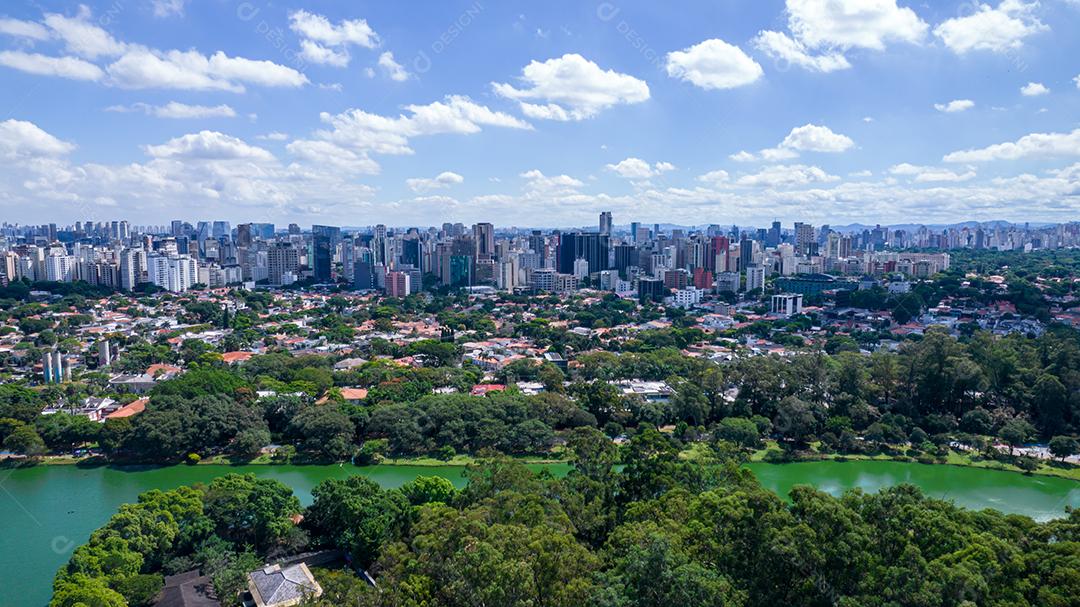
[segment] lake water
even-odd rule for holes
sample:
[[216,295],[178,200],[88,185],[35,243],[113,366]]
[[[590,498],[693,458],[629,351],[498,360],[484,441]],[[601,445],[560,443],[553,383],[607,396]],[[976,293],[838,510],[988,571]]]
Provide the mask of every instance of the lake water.
[[[444,476],[460,487],[464,484],[461,467],[381,466],[362,468],[350,466],[219,466],[203,465],[160,468],[81,468],[74,466],[44,466],[22,469],[0,469],[0,568],[4,591],[3,604],[10,607],[42,607],[48,603],[54,572],[69,558],[72,550],[82,543],[124,503],[134,501],[138,494],[151,489],[168,489],[209,480],[228,473],[253,473],[260,477],[278,479],[291,487],[306,506],[311,500],[310,490],[323,480],[362,474],[389,488],[397,487],[420,475]],[[905,482],[916,485],[932,496],[947,499],[963,507],[975,509],[990,508],[1043,520],[1064,515],[1066,506],[1080,507],[1080,483],[1069,480],[953,466],[863,461],[859,462],[812,462],[780,465],[749,464],[764,486],[785,496],[795,484],[809,484],[836,496],[853,487],[870,492]],[[566,465],[547,466],[556,476],[566,472]]]

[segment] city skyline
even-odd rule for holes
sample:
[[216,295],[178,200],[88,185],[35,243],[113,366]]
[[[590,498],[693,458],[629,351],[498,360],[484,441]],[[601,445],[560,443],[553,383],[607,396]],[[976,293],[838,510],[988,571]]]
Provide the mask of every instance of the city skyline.
[[1066,58],[1080,56],[1080,5],[1070,0],[938,3],[789,0],[753,4],[690,2],[675,16],[644,2],[597,2],[562,6],[490,5],[480,0],[441,3],[418,14],[395,5],[219,3],[146,0],[126,3],[57,1],[4,6],[0,19],[0,159],[0,211],[7,222],[31,223],[124,217],[145,225],[176,217],[340,225],[436,225],[445,221],[543,227],[591,225],[601,210],[647,222],[764,225],[777,218],[846,224],[946,224],[964,221],[1058,222],[1073,219],[1080,185],[1080,66]]

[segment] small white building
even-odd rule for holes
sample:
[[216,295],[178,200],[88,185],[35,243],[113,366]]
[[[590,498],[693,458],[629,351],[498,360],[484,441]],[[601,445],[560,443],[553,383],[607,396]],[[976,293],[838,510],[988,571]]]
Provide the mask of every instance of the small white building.
[[801,313],[803,309],[803,294],[780,294],[778,295],[773,295],[771,299],[771,314],[787,317]]

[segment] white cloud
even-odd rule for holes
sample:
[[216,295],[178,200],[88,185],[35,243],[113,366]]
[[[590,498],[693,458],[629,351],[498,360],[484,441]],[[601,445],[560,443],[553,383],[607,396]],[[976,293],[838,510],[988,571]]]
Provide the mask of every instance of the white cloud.
[[[507,83],[491,83],[494,90],[498,95],[521,102],[522,111],[528,116],[536,119],[570,120],[581,120],[593,117],[602,111],[619,104],[634,104],[649,100],[649,88],[645,82],[629,75],[602,69],[596,64],[577,54],[567,54],[544,62],[533,61],[522,70],[521,82],[526,86],[518,89]],[[527,102],[536,99],[546,103],[542,105]]]
[[951,101],[946,104],[935,104],[934,107],[937,111],[947,113],[956,113],[965,111],[975,106],[975,103],[971,100],[963,99],[961,100],[955,100]]
[[224,104],[216,106],[190,105],[173,101],[161,106],[156,106],[144,103],[135,103],[129,106],[117,105],[106,108],[107,111],[120,112],[142,112],[149,115],[161,118],[180,119],[198,119],[226,117],[231,118],[236,116],[236,112],[231,106]]
[[0,18],[0,34],[40,41],[45,41],[49,39],[50,35],[48,29],[36,22],[19,20],[10,18]]
[[94,64],[75,57],[54,57],[33,53],[27,53],[20,51],[0,51],[0,65],[37,75],[52,76],[66,78],[74,80],[95,81],[101,80],[104,76],[104,72]]
[[810,49],[841,49],[860,48],[883,50],[888,42],[920,42],[925,36],[928,27],[911,8],[897,6],[896,0],[787,0],[788,25],[795,38]]
[[730,177],[729,173],[724,170],[714,170],[697,177],[697,180],[705,183],[716,184],[725,183],[729,181]]
[[1031,97],[1044,95],[1049,93],[1051,90],[1041,83],[1031,82],[1021,88],[1021,95]]
[[781,144],[782,148],[804,151],[835,153],[846,151],[855,145],[852,139],[844,135],[835,133],[827,127],[809,124],[793,129]]
[[1015,160],[1023,158],[1041,156],[1080,156],[1080,128],[1068,133],[1035,133],[1024,136],[1014,142],[1008,142],[992,145],[985,148],[953,152],[943,157],[946,162],[966,163],[973,162],[985,162],[997,160]]
[[290,29],[302,36],[301,45],[301,56],[306,60],[315,63],[343,67],[350,62],[349,47],[353,45],[370,49],[378,47],[381,43],[379,36],[364,19],[344,20],[337,24],[330,22],[326,17],[303,10],[296,10],[289,15]]
[[144,146],[146,153],[152,157],[164,159],[213,160],[232,160],[241,159],[255,161],[270,161],[274,159],[273,155],[265,149],[249,145],[240,139],[214,131],[203,130],[198,133],[187,134],[170,140],[164,144]]
[[397,82],[407,81],[410,75],[402,65],[396,62],[392,52],[386,51],[381,54],[378,59],[378,64],[391,79]]
[[757,155],[744,151],[731,155],[731,159],[740,162],[751,162],[759,159],[771,162],[781,161],[796,158],[803,152],[840,153],[852,148],[855,144],[851,138],[834,132],[828,127],[811,124],[793,128],[778,146],[761,150]]
[[838,181],[839,177],[834,176],[815,166],[797,165],[776,165],[766,167],[756,174],[745,175],[737,179],[736,183],[741,186],[776,188],[777,187],[793,187]]
[[297,140],[287,145],[286,149],[293,155],[316,166],[330,168],[348,173],[373,174],[378,174],[380,170],[378,163],[372,159],[365,153],[358,153],[327,141],[309,140]]
[[180,16],[184,14],[185,7],[187,0],[152,0],[152,7],[154,16],[158,18],[166,18],[174,16]]
[[673,164],[666,162],[658,162],[653,165],[639,158],[631,157],[623,160],[615,164],[608,164],[605,166],[606,170],[613,172],[626,179],[637,180],[646,180],[650,178],[675,169]]
[[271,141],[285,141],[289,138],[288,134],[282,132],[274,131],[256,137],[257,139]]
[[[194,50],[181,51],[177,50],[163,51],[119,41],[92,21],[89,7],[81,6],[75,17],[47,13],[43,21],[64,44],[68,52],[78,56],[54,57],[6,50],[0,57],[0,64],[31,73],[75,79],[100,81],[108,85],[131,89],[154,88],[243,92],[245,84],[273,87],[299,87],[309,82],[307,78],[296,70],[270,61],[231,57],[220,51],[208,56]],[[81,58],[93,60],[109,58],[112,62],[103,69]]]
[[934,34],[949,48],[959,54],[980,50],[999,52],[1020,48],[1026,37],[1050,29],[1034,15],[1034,10],[1040,6],[1038,2],[1027,2],[1023,0],[1001,0],[996,9],[987,4],[974,2],[974,11],[970,14],[950,19],[943,22],[934,29]]
[[357,151],[369,151],[382,154],[410,154],[414,151],[409,146],[409,139],[413,137],[448,133],[467,134],[480,132],[483,126],[489,126],[519,129],[532,129],[531,125],[505,113],[497,112],[478,104],[463,96],[448,96],[444,100],[425,105],[410,105],[405,108],[410,114],[390,117],[369,113],[359,109],[352,109],[336,115],[323,112],[319,118],[332,129],[317,131],[317,137]]
[[41,129],[32,122],[9,119],[0,123],[0,156],[9,159],[49,156],[59,156],[67,154],[75,149],[75,145],[61,140]]
[[45,24],[54,31],[57,36],[64,41],[66,47],[69,52],[91,59],[116,56],[120,55],[128,48],[126,44],[118,41],[110,34],[103,29],[90,22],[90,11],[84,4],[76,17],[69,17],[58,14],[47,14],[44,20]]
[[1074,81],[1078,89],[1080,89],[1080,75],[1078,75],[1075,79],[1074,77]]
[[220,51],[210,56],[205,56],[194,50],[161,52],[143,48],[136,48],[129,51],[107,67],[111,85],[133,89],[156,88],[192,90],[219,90],[233,92],[244,92],[246,83],[269,87],[299,87],[309,82],[306,76],[291,68],[264,60],[254,60],[238,57],[231,57]]
[[461,175],[449,171],[445,171],[433,178],[411,178],[406,180],[406,185],[415,192],[420,193],[426,192],[437,189],[442,189],[463,183],[464,179]]
[[548,194],[566,193],[569,191],[575,191],[584,185],[582,181],[564,174],[553,176],[547,176],[537,169],[534,169],[520,174],[521,177],[527,180],[527,185],[533,192]]
[[804,44],[790,37],[786,33],[771,31],[761,31],[754,40],[755,47],[775,61],[784,64],[797,66],[810,71],[826,73],[851,68],[851,65],[843,55],[837,52],[828,52],[817,55],[812,55]]
[[970,180],[976,177],[976,171],[970,170],[964,173],[959,173],[946,169],[931,167],[913,165],[909,163],[903,163],[894,166],[889,169],[890,174],[901,176],[905,176],[912,177],[914,182],[919,183],[942,182],[961,182]]
[[729,89],[748,85],[758,80],[763,74],[762,67],[738,47],[719,39],[710,39],[685,49],[668,53],[666,60],[666,70],[668,75],[693,84],[704,89]]
[[343,48],[339,50],[323,46],[313,41],[304,39],[300,41],[301,49],[300,56],[306,61],[317,64],[324,65],[330,65],[336,67],[344,67],[349,64],[351,57],[347,50]]

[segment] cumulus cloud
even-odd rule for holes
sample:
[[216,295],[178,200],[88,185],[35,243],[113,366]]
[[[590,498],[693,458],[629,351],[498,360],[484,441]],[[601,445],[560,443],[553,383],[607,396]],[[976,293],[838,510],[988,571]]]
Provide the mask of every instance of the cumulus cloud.
[[675,166],[667,162],[658,162],[652,165],[641,159],[634,157],[629,157],[615,164],[608,164],[605,166],[606,170],[613,172],[626,179],[637,180],[646,180],[666,172],[674,170]]
[[569,190],[576,190],[584,185],[582,181],[564,174],[553,176],[547,176],[537,169],[533,169],[520,174],[527,182],[527,186],[531,189],[538,192],[551,193]]
[[740,162],[750,162],[758,159],[773,162],[797,158],[801,152],[840,153],[852,148],[855,144],[853,140],[845,135],[834,132],[827,127],[813,124],[808,124],[793,128],[778,146],[761,150],[757,155],[743,150],[730,156],[731,159]]
[[325,112],[320,115],[321,120],[330,126],[329,130],[321,130],[316,133],[318,138],[349,148],[383,154],[413,154],[409,141],[412,137],[442,134],[470,134],[480,132],[484,126],[531,130],[532,126],[509,114],[494,111],[463,96],[448,96],[443,100],[424,105],[410,105],[405,108],[408,113],[393,117],[374,114],[358,109],[353,109],[334,115]]
[[301,56],[307,61],[339,67],[347,66],[350,60],[349,46],[357,46],[370,49],[378,47],[381,43],[379,36],[364,19],[344,20],[336,24],[332,22],[324,16],[300,9],[289,14],[290,28],[301,36]]
[[648,100],[650,95],[646,82],[629,75],[610,70],[605,70],[578,54],[566,54],[561,57],[541,62],[533,61],[523,69],[520,79],[522,85],[520,89],[508,83],[492,83],[493,90],[499,95],[519,102],[525,115],[532,118],[566,121],[592,118],[602,111],[620,104],[635,104]]
[[75,57],[55,57],[34,53],[28,53],[20,51],[0,51],[0,65],[32,74],[65,78],[74,80],[93,81],[101,80],[105,74],[97,65]]
[[[327,141],[311,140],[298,140],[286,145],[287,151],[295,157],[316,166],[330,168],[347,173],[368,174],[378,174],[380,170],[379,164],[365,153],[352,151]],[[273,139],[276,134],[272,133],[267,137]]]
[[1031,82],[1021,88],[1021,95],[1031,97],[1044,95],[1049,93],[1051,90],[1041,83]]
[[0,34],[21,38],[40,41],[46,41],[51,37],[48,29],[39,23],[30,21],[26,21],[9,18],[0,18]]
[[250,145],[238,138],[214,131],[203,130],[197,133],[193,133],[174,138],[163,144],[143,146],[149,156],[166,159],[209,160],[233,160],[240,159],[256,161],[269,161],[274,159],[273,155],[265,149]]
[[982,50],[1000,52],[1020,48],[1026,37],[1050,29],[1034,15],[1034,10],[1039,7],[1039,2],[1027,2],[1023,0],[1002,0],[996,8],[979,2],[974,3],[974,10],[969,14],[946,20],[934,29],[934,34],[950,49],[959,54]]
[[449,171],[445,171],[433,178],[411,178],[406,180],[406,184],[413,192],[422,193],[437,189],[442,189],[463,183],[464,179],[461,175]]
[[800,67],[809,71],[825,73],[851,68],[851,64],[844,55],[838,52],[827,52],[817,55],[811,54],[808,48],[801,42],[792,38],[783,32],[769,31],[761,31],[754,40],[754,46],[775,61],[779,63]]
[[59,156],[67,154],[75,149],[74,144],[63,141],[43,130],[31,122],[11,119],[0,122],[0,155],[7,159],[48,156]]
[[963,173],[958,173],[951,170],[940,168],[914,165],[909,163],[902,163],[892,166],[889,170],[890,174],[894,175],[911,177],[915,183],[944,182],[961,182],[970,180],[976,177],[976,173],[973,169]]
[[195,90],[218,90],[232,92],[245,92],[245,83],[269,87],[299,87],[309,82],[306,76],[291,68],[265,60],[254,60],[238,57],[231,57],[220,51],[206,57],[195,50],[161,52],[140,48],[128,52],[106,68],[111,82],[118,87],[136,89],[153,88]]
[[105,111],[120,112],[141,112],[151,116],[173,119],[198,119],[227,117],[231,118],[236,116],[236,112],[231,106],[224,104],[213,106],[191,105],[173,101],[161,106],[156,106],[140,102],[129,105],[116,105],[108,107]]
[[45,16],[44,22],[65,44],[68,51],[89,59],[96,59],[100,57],[111,57],[121,55],[129,46],[117,40],[110,34],[90,21],[90,9],[83,4],[75,18],[53,13]]
[[774,165],[762,168],[758,173],[741,176],[736,180],[736,184],[742,186],[774,188],[779,187],[790,187],[803,186],[818,183],[825,183],[838,181],[839,177],[827,173],[818,167],[803,165]]
[[668,53],[665,67],[669,76],[691,83],[703,89],[731,89],[751,84],[759,79],[763,74],[762,67],[738,47],[719,39],[710,39],[685,49]]
[[730,180],[730,176],[727,171],[718,169],[704,174],[697,177],[698,181],[715,185],[728,182]]
[[[270,87],[299,87],[308,83],[307,78],[297,70],[266,60],[254,60],[241,57],[230,57],[221,51],[206,56],[194,49],[163,51],[136,44],[129,44],[118,40],[92,20],[89,7],[81,6],[76,16],[45,14],[44,22],[52,36],[62,41],[69,55],[60,57],[14,51],[0,52],[0,65],[29,73],[90,81],[98,81],[111,86],[134,89],[152,88],[243,92],[247,84]],[[101,60],[101,65],[92,62]]]
[[407,81],[410,75],[406,69],[400,64],[396,62],[392,52],[386,51],[379,56],[377,64],[383,69],[384,73],[393,80],[397,82]]
[[947,113],[957,113],[965,111],[974,107],[975,105],[974,101],[966,99],[954,100],[944,104],[935,104],[934,107],[937,111]]
[[795,38],[807,47],[813,49],[843,49],[860,48],[876,50],[883,50],[889,42],[902,42],[917,43],[924,39],[929,26],[910,8],[898,6],[896,0],[787,0],[788,25]]
[[998,160],[1015,160],[1023,158],[1043,156],[1080,156],[1080,128],[1068,133],[1035,133],[1024,136],[1014,142],[1007,142],[993,145],[983,148],[953,152],[943,157],[946,162],[962,163],[983,162]]

